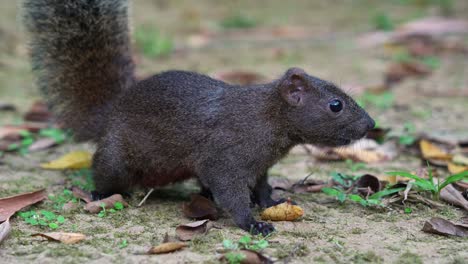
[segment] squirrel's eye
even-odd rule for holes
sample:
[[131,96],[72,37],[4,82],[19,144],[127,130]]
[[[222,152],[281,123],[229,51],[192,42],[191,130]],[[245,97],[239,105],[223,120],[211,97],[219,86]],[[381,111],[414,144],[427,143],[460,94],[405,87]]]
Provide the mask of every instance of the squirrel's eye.
[[337,99],[334,99],[329,102],[329,107],[331,111],[336,113],[340,112],[343,108],[343,105],[341,101]]

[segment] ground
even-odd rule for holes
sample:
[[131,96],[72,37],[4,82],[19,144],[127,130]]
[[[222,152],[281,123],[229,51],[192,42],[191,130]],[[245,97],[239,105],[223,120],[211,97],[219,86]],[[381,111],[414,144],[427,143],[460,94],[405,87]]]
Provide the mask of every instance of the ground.
[[[357,39],[376,28],[372,18],[379,13],[385,13],[397,24],[420,17],[439,14],[439,6],[425,1],[269,1],[232,1],[225,3],[210,1],[160,1],[140,0],[134,2],[132,12],[132,28],[137,29],[143,26],[153,26],[175,41],[175,51],[167,57],[151,58],[136,50],[139,76],[146,76],[159,71],[176,68],[212,74],[222,71],[237,70],[253,71],[273,80],[289,67],[301,67],[311,74],[336,82],[358,98],[362,92],[360,88],[382,83],[384,73],[391,59],[386,48],[381,45],[366,48],[358,44]],[[275,222],[277,232],[269,238],[270,244],[264,253],[276,260],[294,263],[466,263],[468,239],[438,236],[421,232],[422,224],[431,217],[437,216],[456,221],[464,214],[462,210],[451,206],[435,209],[419,204],[409,204],[412,214],[405,214],[402,206],[380,209],[367,208],[351,203],[340,204],[322,193],[287,194],[305,209],[305,216],[296,222]],[[234,226],[225,214],[218,222],[222,229],[214,229],[190,242],[188,248],[172,254],[153,256],[140,254],[163,240],[165,234],[174,235],[175,226],[191,221],[183,216],[181,207],[197,189],[192,182],[156,190],[143,207],[136,207],[142,195],[138,191],[129,200],[130,207],[102,218],[86,213],[81,207],[67,212],[59,212],[68,219],[58,230],[84,233],[89,237],[82,243],[71,245],[41,241],[29,235],[45,230],[27,224],[17,216],[11,219],[13,230],[9,238],[0,245],[2,263],[28,262],[45,263],[73,263],[88,262],[111,263],[217,263],[224,239],[237,240],[246,233]],[[383,126],[402,131],[404,122],[414,124],[417,132],[440,131],[466,134],[467,122],[468,56],[457,53],[445,53],[439,56],[440,65],[430,76],[405,80],[392,89],[395,99],[391,107],[385,108],[369,105],[366,110]],[[0,10],[0,101],[13,103],[19,109],[17,113],[0,112],[0,124],[18,123],[33,101],[41,97],[34,86],[27,55],[26,37],[21,26],[19,5],[5,3]],[[24,155],[6,154],[0,162],[0,198],[46,187],[48,193],[57,195],[72,184],[74,173],[42,170],[38,165],[74,150],[94,150],[94,145],[70,142],[46,151]],[[415,170],[421,166],[421,160],[413,155],[401,154],[392,161],[368,165],[357,172],[351,172],[350,166],[344,162],[321,162],[315,160],[298,148],[272,168],[271,175],[298,180],[312,172],[314,178],[327,180],[331,172],[380,174],[385,171],[398,169]],[[240,13],[255,18],[257,24],[255,29],[228,31],[219,26],[221,20]],[[467,1],[453,1],[453,16],[463,18],[468,12]],[[274,37],[271,29],[289,25],[289,38]],[[212,32],[205,45],[195,45],[193,39],[200,38],[200,32]],[[53,210],[54,201],[48,200],[31,208]],[[466,96],[442,96],[441,92],[461,93]],[[126,239],[128,247],[118,247]],[[463,43],[468,44],[466,36]]]

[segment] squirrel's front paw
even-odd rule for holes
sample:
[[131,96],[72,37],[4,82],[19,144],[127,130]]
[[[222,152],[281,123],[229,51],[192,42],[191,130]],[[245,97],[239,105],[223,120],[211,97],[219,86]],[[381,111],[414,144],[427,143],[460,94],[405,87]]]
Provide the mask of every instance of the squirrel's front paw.
[[263,222],[256,222],[250,225],[250,233],[254,235],[261,234],[264,236],[266,236],[275,231],[275,229],[273,225],[269,223]]

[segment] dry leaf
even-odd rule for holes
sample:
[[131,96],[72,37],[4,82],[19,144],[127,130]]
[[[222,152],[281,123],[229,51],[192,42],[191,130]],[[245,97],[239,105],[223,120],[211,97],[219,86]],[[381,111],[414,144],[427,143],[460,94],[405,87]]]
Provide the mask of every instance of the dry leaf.
[[48,169],[56,169],[60,170],[69,169],[78,169],[87,168],[91,167],[91,163],[92,157],[91,153],[84,151],[73,151],[57,159],[47,163],[41,164],[41,168]]
[[53,113],[49,112],[47,105],[43,102],[39,101],[34,103],[33,104],[29,110],[24,116],[24,120],[28,121],[37,122],[49,122],[52,118],[52,114]]
[[283,221],[292,221],[300,217],[304,214],[304,212],[302,208],[296,205],[292,205],[291,203],[287,202],[281,204],[267,208],[261,213],[261,216],[262,220]]
[[455,190],[454,185],[450,184],[441,190],[440,194],[440,198],[446,202],[463,208],[468,211],[468,202],[456,188]]
[[310,174],[303,179],[293,184],[293,185],[289,188],[285,190],[290,190],[295,193],[316,192],[320,192],[323,188],[332,186],[332,182],[326,183],[322,181],[313,179],[308,179],[311,174]]
[[449,162],[448,165],[448,171],[452,174],[457,174],[466,171],[468,171],[468,165],[459,165],[452,162]]
[[45,189],[42,189],[37,191],[28,193],[24,193],[19,195],[2,198],[0,200],[0,222],[6,221],[7,219],[18,211],[25,207],[36,203],[45,199],[47,196]]
[[52,147],[57,145],[57,142],[52,138],[43,138],[38,140],[33,143],[28,147],[28,151],[32,152],[44,150]]
[[7,238],[11,230],[11,226],[9,222],[9,219],[5,219],[7,220],[0,224],[0,244]]
[[369,174],[365,174],[359,178],[355,184],[357,188],[358,192],[365,196],[371,195],[381,190],[381,184],[378,178],[374,176]]
[[193,223],[184,224],[177,226],[176,230],[176,234],[178,238],[182,241],[188,241],[192,239],[195,235],[208,233],[207,232],[211,229],[212,225],[211,227],[209,220],[199,220],[201,221],[191,222]]
[[52,232],[48,233],[37,233],[30,236],[38,236],[43,237],[50,241],[55,241],[60,242],[66,244],[72,244],[77,243],[85,239],[87,237],[83,234],[79,233],[73,233],[55,232]]
[[205,219],[216,220],[218,217],[218,212],[213,202],[210,200],[200,195],[196,194],[191,196],[191,201],[187,204],[184,203],[182,209],[185,216],[189,218],[198,219]]
[[451,235],[463,237],[468,237],[468,226],[455,224],[447,220],[441,218],[435,217],[433,218],[432,218],[428,221],[426,221],[422,229],[422,231],[430,233],[438,234],[443,235]]
[[[250,250],[238,250],[231,253],[237,254],[241,254],[245,257],[239,262],[242,264],[269,264],[273,263],[273,261],[258,252]],[[221,257],[221,261],[227,261],[226,253]]]
[[92,201],[92,195],[88,192],[85,191],[78,187],[74,186],[71,189],[73,196],[86,202],[87,203],[93,202]]
[[430,160],[431,159],[444,160],[442,161],[450,160],[452,159],[452,155],[448,153],[449,152],[445,150],[431,142],[427,140],[423,139],[419,142],[421,152],[424,159]]
[[186,243],[178,242],[166,242],[154,247],[153,247],[147,251],[147,254],[161,254],[173,252],[181,249],[187,246],[187,244]]
[[99,213],[102,209],[102,205],[101,207],[102,203],[106,209],[114,208],[115,203],[117,202],[121,202],[124,206],[128,206],[128,205],[124,200],[121,194],[115,194],[107,198],[100,200],[87,203],[84,208],[87,211],[91,213]]
[[[394,142],[390,141],[382,145],[380,145],[372,139],[368,139],[364,138],[364,139],[359,140],[352,144],[344,147],[334,148],[332,151],[343,159],[350,159],[354,161],[369,163],[373,163],[391,160],[396,157],[397,153],[396,146]],[[318,157],[319,159],[322,157]]]
[[426,17],[426,18],[415,20],[402,25],[396,29],[395,39],[399,39],[410,36],[418,35],[422,35],[434,37],[439,37],[447,34],[464,33],[468,33],[468,21],[460,19],[455,19],[439,17]]
[[0,128],[0,139],[2,139],[8,137],[12,137],[17,136],[15,137],[21,138],[20,133],[25,130],[31,132],[35,133],[42,129],[47,128],[47,124],[37,123],[26,123],[28,124],[16,125],[17,126],[9,125],[1,127]]

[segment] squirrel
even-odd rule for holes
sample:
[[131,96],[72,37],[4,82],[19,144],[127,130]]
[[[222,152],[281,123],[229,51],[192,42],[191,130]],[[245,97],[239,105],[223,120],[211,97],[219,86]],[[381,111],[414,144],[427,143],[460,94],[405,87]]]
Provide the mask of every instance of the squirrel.
[[124,193],[136,186],[147,187],[158,187],[196,177],[203,189],[208,191],[220,207],[228,212],[237,226],[252,233],[266,235],[274,231],[273,224],[257,221],[253,216],[249,205],[253,202],[261,207],[269,207],[282,202],[273,200],[267,174],[268,169],[288,153],[293,146],[306,143],[327,146],[341,146],[363,137],[375,124],[372,118],[349,96],[332,83],[310,75],[300,68],[290,68],[278,79],[264,84],[243,86],[233,85],[193,72],[175,70],[163,72],[142,80],[135,78],[135,65],[132,59],[128,19],[128,0],[24,0],[24,23],[30,35],[30,47],[33,69],[37,76],[37,83],[47,101],[59,120],[72,130],[77,141],[89,140],[98,144],[92,163],[93,177],[97,193],[104,196],[116,193]]

